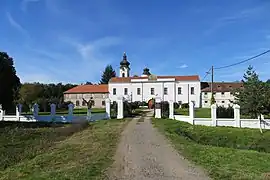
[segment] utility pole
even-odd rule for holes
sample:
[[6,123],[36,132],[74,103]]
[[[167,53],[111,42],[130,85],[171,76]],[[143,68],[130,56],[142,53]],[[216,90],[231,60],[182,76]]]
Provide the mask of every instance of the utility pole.
[[213,87],[214,77],[214,73],[213,75],[214,71],[214,67],[212,65],[211,72],[211,93],[213,96]]

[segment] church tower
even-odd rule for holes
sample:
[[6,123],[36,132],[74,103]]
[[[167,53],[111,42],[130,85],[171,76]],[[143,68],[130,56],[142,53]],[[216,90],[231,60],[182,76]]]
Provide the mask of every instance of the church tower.
[[120,63],[120,72],[119,76],[122,77],[129,77],[130,73],[129,75],[130,70],[129,66],[130,64],[127,60],[127,56],[125,52],[124,52],[122,61]]

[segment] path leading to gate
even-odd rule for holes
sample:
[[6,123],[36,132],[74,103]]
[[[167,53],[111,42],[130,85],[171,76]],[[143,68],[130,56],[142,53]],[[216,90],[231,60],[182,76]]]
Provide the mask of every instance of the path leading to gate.
[[153,127],[151,123],[151,119],[153,112],[149,112],[143,117],[139,120],[141,118],[134,118],[127,126],[122,134],[121,140],[117,150],[114,163],[108,171],[108,179],[113,180],[176,180],[180,179],[185,180],[204,180],[209,179],[201,170],[191,165],[190,163],[177,153],[163,135],[158,132],[158,130]]

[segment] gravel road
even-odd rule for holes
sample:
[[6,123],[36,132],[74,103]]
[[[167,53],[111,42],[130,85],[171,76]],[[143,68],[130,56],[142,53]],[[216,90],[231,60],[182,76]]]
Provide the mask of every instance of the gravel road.
[[134,118],[127,126],[122,134],[121,140],[118,146],[115,158],[115,161],[111,168],[108,170],[107,175],[109,180],[181,180],[204,180],[209,179],[202,170],[198,168],[193,166],[186,160],[176,152],[165,137],[158,132],[158,130],[153,127],[151,123],[151,114],[149,113],[143,118],[143,122],[138,122],[139,118]]

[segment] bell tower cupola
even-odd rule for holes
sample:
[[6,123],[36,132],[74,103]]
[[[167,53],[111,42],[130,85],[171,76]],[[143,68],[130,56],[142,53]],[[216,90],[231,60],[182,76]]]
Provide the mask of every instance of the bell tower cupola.
[[130,66],[129,68],[130,63],[128,62],[126,53],[124,52],[122,61],[120,63],[120,75],[118,76],[123,77],[129,77],[130,75]]

